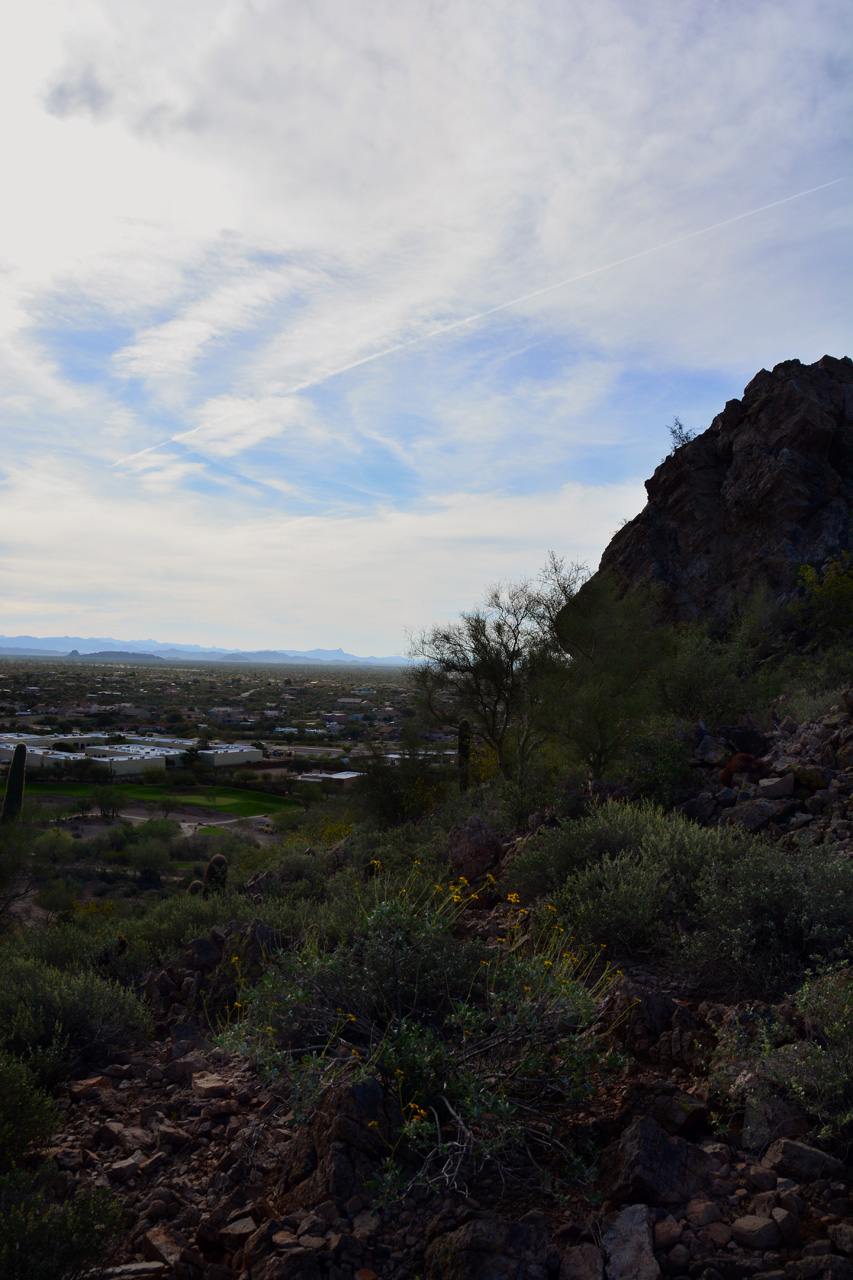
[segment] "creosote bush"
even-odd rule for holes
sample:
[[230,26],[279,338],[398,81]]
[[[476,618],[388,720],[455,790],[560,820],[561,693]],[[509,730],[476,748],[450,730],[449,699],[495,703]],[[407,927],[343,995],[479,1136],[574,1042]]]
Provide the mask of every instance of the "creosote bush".
[[613,1063],[597,1044],[580,1037],[598,993],[610,982],[609,973],[593,982],[588,958],[571,947],[553,910],[546,922],[532,930],[528,914],[514,896],[500,954],[458,939],[453,927],[464,906],[465,885],[437,883],[416,864],[404,885],[390,888],[379,867],[352,935],[335,946],[325,946],[312,934],[300,949],[277,958],[257,986],[242,992],[222,1037],[226,1046],[250,1052],[266,1072],[286,1071],[292,1083],[296,1115],[309,1116],[324,1092],[336,1084],[378,1076],[399,1104],[403,1120],[399,1151],[410,1156],[401,1163],[390,1151],[382,1191],[389,1197],[414,1182],[460,1186],[486,1163],[513,1164],[513,1157],[537,1148],[541,1157],[558,1163],[567,1159],[552,1129],[557,1110],[585,1098]]
[[829,852],[793,857],[738,828],[702,828],[675,813],[666,813],[652,806],[609,802],[593,809],[587,816],[541,832],[512,865],[508,880],[529,904],[549,893],[565,927],[586,945],[606,945],[620,953],[666,951],[688,964],[707,989],[734,996],[780,994],[819,957],[841,958],[853,933],[853,863]]
[[696,884],[697,901],[694,930],[685,943],[685,959],[700,967],[707,985],[728,996],[779,997],[816,964],[847,958],[853,939],[853,862],[840,855],[820,850],[793,857],[764,842],[755,839],[736,859],[715,858],[702,868]]
[[807,1116],[820,1123],[820,1139],[845,1150],[853,1133],[853,972],[847,962],[809,974],[805,982],[779,1010],[769,1006],[747,1006],[746,1018],[729,1022],[720,1029],[719,1040],[709,1065],[716,1101],[724,1112],[740,1100],[737,1082],[746,1074],[759,1083],[759,1094],[774,1093],[797,1103]]
[[150,1029],[147,1010],[130,991],[92,972],[64,972],[35,960],[13,955],[5,958],[0,974],[0,1045],[35,1062],[59,1043],[70,1058],[79,1055],[85,1060],[95,1060],[109,1048],[128,1046],[136,1036]]
[[99,1264],[106,1263],[124,1224],[120,1201],[107,1189],[77,1190],[66,1197],[47,1167],[33,1174],[20,1169],[0,1175],[0,1280],[81,1280],[102,1274]]
[[33,1146],[46,1140],[56,1127],[57,1113],[49,1096],[37,1086],[32,1073],[22,1061],[11,1054],[0,1051],[0,1150],[7,1165],[17,1164]]

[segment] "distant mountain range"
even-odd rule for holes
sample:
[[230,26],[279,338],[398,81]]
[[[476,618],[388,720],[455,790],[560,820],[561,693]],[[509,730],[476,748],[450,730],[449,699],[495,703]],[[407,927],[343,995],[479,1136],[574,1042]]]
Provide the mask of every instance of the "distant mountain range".
[[250,663],[304,663],[388,666],[405,665],[405,659],[399,655],[380,657],[373,656],[361,657],[338,649],[286,650],[270,650],[246,651],[144,640],[122,641],[114,638],[61,636],[44,638],[26,635],[0,636],[0,656],[69,657],[93,661],[110,661],[193,660]]

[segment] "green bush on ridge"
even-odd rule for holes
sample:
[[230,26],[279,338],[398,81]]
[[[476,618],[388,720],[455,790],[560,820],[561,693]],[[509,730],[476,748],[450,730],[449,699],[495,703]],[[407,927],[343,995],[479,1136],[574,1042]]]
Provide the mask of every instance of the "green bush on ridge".
[[389,1159],[382,1186],[388,1196],[413,1183],[460,1185],[487,1161],[501,1163],[512,1153],[535,1147],[549,1159],[557,1158],[551,1127],[554,1111],[587,1097],[615,1062],[601,1046],[578,1035],[591,1016],[595,998],[611,979],[588,980],[588,958],[565,949],[563,928],[553,919],[531,931],[528,912],[516,904],[510,911],[508,953],[498,956],[457,936],[455,924],[464,907],[463,886],[437,883],[417,864],[404,885],[387,881],[376,859],[376,875],[359,902],[359,915],[348,939],[325,945],[314,930],[300,948],[273,959],[258,984],[243,991],[226,1020],[222,1042],[229,1048],[250,1054],[265,1072],[287,1072],[298,1117],[309,1116],[326,1090],[338,1084],[379,1077],[402,1113],[404,1143],[410,1144],[408,1166]]
[[692,967],[695,979],[718,993],[738,995],[780,993],[819,958],[843,957],[853,934],[853,862],[828,852],[796,857],[738,828],[702,828],[682,817],[650,806],[608,802],[581,818],[541,832],[512,865],[506,882],[529,904],[549,894],[567,930],[584,945],[605,945],[623,954],[639,951],[667,952]]
[[106,1189],[77,1190],[63,1200],[62,1189],[55,1184],[48,1167],[34,1174],[19,1170],[0,1175],[0,1280],[81,1280],[101,1274],[100,1265],[107,1261],[124,1223],[120,1201]]
[[33,1146],[45,1140],[57,1126],[57,1113],[49,1096],[37,1086],[33,1074],[24,1063],[13,1055],[0,1050],[0,1149],[8,1166],[17,1164]]
[[20,956],[6,956],[0,976],[0,1045],[25,1058],[32,1057],[35,1061],[59,1042],[70,1056],[96,1057],[110,1047],[122,1047],[150,1028],[147,1010],[130,991],[91,972],[65,972]]

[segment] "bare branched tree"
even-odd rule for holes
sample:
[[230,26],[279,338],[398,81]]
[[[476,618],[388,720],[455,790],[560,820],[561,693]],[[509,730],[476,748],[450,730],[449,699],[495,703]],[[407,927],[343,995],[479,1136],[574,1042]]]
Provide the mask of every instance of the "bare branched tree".
[[567,660],[556,639],[555,619],[587,576],[584,566],[569,565],[552,553],[535,583],[528,580],[491,586],[479,608],[461,614],[457,621],[435,626],[412,637],[409,656],[417,660],[413,675],[424,713],[437,722],[469,720],[473,734],[495,751],[500,772],[507,778],[523,771],[532,751],[545,739],[546,731],[543,709],[567,668]]

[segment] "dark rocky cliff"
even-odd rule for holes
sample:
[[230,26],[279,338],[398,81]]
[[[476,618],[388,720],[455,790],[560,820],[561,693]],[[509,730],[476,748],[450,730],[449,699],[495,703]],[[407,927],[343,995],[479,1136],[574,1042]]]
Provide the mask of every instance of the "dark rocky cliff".
[[614,570],[627,584],[652,583],[659,585],[664,611],[671,620],[718,619],[725,622],[762,579],[780,596],[794,588],[797,565],[853,548],[853,360],[826,356],[811,366],[792,359],[757,374],[745,389],[743,399],[729,401],[708,429],[664,460],[647,483],[648,503],[642,512],[616,534],[604,552],[600,568]]

